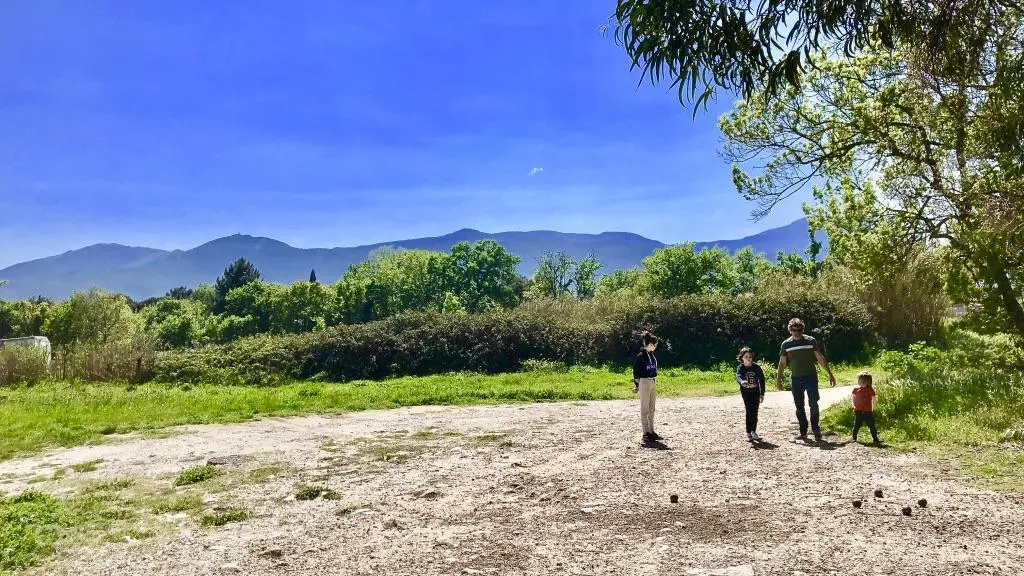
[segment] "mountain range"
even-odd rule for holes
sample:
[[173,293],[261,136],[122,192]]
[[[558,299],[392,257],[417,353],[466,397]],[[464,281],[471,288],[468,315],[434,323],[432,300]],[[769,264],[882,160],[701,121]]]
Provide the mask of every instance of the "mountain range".
[[[307,279],[312,268],[322,282],[334,282],[352,265],[362,261],[375,249],[382,247],[447,251],[457,243],[493,239],[521,258],[519,273],[532,275],[539,255],[547,251],[564,251],[578,259],[592,253],[604,264],[601,274],[640,265],[643,258],[666,244],[632,233],[608,232],[597,234],[578,234],[543,231],[489,233],[464,229],[443,236],[403,240],[363,246],[338,248],[297,248],[273,239],[238,234],[217,239],[188,250],[164,250],[115,244],[98,244],[53,256],[12,265],[0,271],[0,280],[8,280],[0,289],[0,298],[12,300],[40,296],[62,300],[73,292],[95,286],[139,300],[164,294],[171,288],[213,282],[231,262],[241,257],[252,261],[267,281],[285,283]],[[767,230],[746,238],[697,243],[697,249],[716,246],[732,252],[748,246],[772,259],[778,251],[802,253],[808,248],[807,220],[801,219],[785,226]]]

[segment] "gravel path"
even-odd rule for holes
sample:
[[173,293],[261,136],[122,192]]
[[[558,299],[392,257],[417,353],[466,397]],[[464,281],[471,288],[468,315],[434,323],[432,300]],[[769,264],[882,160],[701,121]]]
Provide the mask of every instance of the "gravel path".
[[[561,403],[463,408],[429,407],[182,428],[166,439],[139,439],[57,451],[38,457],[0,463],[5,491],[20,489],[27,477],[50,473],[66,465],[102,458],[98,470],[75,476],[93,479],[131,478],[165,484],[181,470],[216,456],[244,456],[224,467],[239,474],[274,463],[289,467],[260,483],[244,483],[212,496],[206,506],[243,505],[254,513],[252,520],[204,529],[186,518],[152,539],[80,549],[40,567],[37,573],[106,575],[295,574],[440,574],[777,575],[895,575],[1024,574],[1024,498],[979,491],[921,456],[843,443],[833,435],[821,446],[794,441],[795,420],[788,393],[770,393],[762,408],[760,433],[769,444],[756,450],[742,436],[743,411],[740,397],[658,400],[657,422],[670,450],[651,450],[638,445],[639,411],[635,402]],[[340,496],[334,500],[295,501],[295,489],[304,482],[325,485]],[[823,390],[823,403],[845,401],[849,388]],[[71,481],[49,482],[45,489],[71,489]],[[850,505],[853,498],[865,501],[859,510]],[[916,506],[918,498],[927,498],[927,509]],[[900,513],[909,504],[912,517]]]

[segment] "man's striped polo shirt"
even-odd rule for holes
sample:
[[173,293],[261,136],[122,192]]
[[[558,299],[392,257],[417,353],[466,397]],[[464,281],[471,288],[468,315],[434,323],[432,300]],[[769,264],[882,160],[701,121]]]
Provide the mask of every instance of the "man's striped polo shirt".
[[813,337],[805,335],[799,339],[791,337],[783,342],[781,348],[781,355],[787,357],[787,364],[790,368],[792,377],[805,377],[817,374],[815,352],[820,350],[819,345]]

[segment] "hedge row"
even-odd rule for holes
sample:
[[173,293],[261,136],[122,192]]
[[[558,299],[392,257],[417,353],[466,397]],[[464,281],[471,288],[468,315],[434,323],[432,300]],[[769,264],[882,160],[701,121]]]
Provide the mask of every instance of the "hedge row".
[[783,299],[755,295],[730,298],[719,296],[694,296],[668,300],[570,302],[541,304],[480,314],[413,313],[366,324],[340,326],[323,332],[283,336],[257,336],[228,344],[164,353],[156,363],[156,380],[168,382],[212,382],[257,385],[295,379],[342,381],[465,371],[484,373],[517,372],[528,359],[590,365],[626,363],[638,348],[638,333],[648,329],[665,341],[658,354],[662,366],[709,366],[733,360],[739,346],[752,345],[759,357],[775,359],[789,319],[797,315],[806,321],[809,333],[820,339],[833,361],[862,356],[875,338],[868,312],[855,299],[809,294],[793,294]]

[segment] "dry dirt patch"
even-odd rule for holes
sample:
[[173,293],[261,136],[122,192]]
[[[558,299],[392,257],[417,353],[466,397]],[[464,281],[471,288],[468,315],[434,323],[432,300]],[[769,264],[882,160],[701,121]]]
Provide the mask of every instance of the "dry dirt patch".
[[[87,476],[96,481],[123,477],[158,483],[214,457],[223,457],[224,475],[203,506],[245,507],[250,519],[207,528],[190,518],[149,540],[74,550],[37,569],[40,574],[533,574],[699,574],[732,567],[734,573],[763,575],[826,574],[876,575],[1024,574],[1024,502],[1019,497],[975,490],[916,455],[841,444],[839,437],[823,447],[794,442],[791,404],[787,394],[770,394],[762,413],[760,432],[771,445],[756,451],[743,439],[740,398],[660,400],[656,418],[671,450],[649,450],[638,446],[638,409],[632,401],[459,408],[426,407],[328,417],[269,419],[252,423],[181,428],[171,437],[72,449],[0,464],[8,492],[24,486],[27,480],[77,463],[102,460]],[[333,498],[296,499],[297,490],[312,485],[329,491]],[[59,492],[72,475],[33,486]],[[826,400],[845,399],[845,388],[827,391]],[[910,518],[900,514],[904,505],[915,505]],[[861,510],[851,507],[854,497],[865,501]],[[882,500],[871,496],[876,487],[885,491]],[[927,497],[928,508],[913,504]]]

